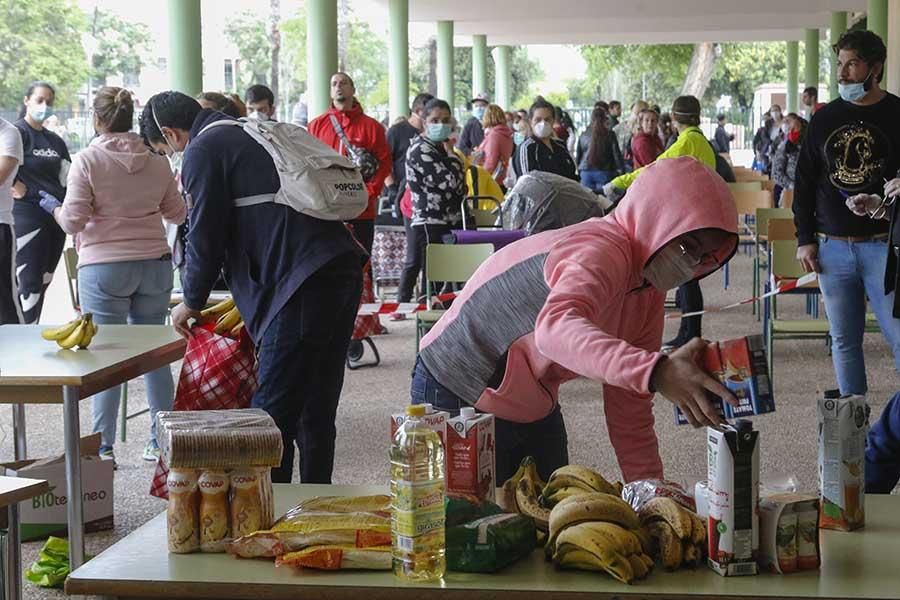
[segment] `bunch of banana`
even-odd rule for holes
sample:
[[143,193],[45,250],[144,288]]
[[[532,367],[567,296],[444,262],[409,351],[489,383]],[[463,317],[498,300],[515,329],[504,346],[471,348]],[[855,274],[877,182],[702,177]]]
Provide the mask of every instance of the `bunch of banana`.
[[76,346],[82,349],[87,349],[92,340],[99,330],[99,327],[93,322],[91,313],[86,313],[81,316],[59,327],[44,329],[41,334],[44,339],[50,341],[56,341],[61,348],[70,349]]
[[697,567],[703,559],[706,545],[707,529],[703,520],[696,514],[670,498],[658,497],[647,502],[638,513],[641,523],[654,540],[664,567],[669,570],[675,570],[683,566]]
[[622,487],[621,483],[611,483],[598,473],[586,467],[578,465],[566,465],[556,470],[551,476],[541,495],[541,502],[543,506],[551,509],[563,499],[588,493],[601,492],[620,497]]
[[630,505],[617,496],[601,492],[594,492],[568,497],[558,502],[549,515],[549,537],[544,553],[558,567],[606,572],[621,582],[628,583],[647,576],[654,565],[650,554],[650,540],[641,529],[639,518]]
[[216,318],[216,324],[213,332],[220,335],[227,335],[237,338],[244,326],[241,315],[232,298],[229,297],[216,304],[201,311],[202,318]]
[[524,458],[515,474],[501,486],[499,501],[502,507],[509,512],[519,513],[533,518],[539,531],[547,532],[549,525],[549,510],[541,506],[539,501],[540,493],[545,484],[538,474],[535,461],[531,456]]

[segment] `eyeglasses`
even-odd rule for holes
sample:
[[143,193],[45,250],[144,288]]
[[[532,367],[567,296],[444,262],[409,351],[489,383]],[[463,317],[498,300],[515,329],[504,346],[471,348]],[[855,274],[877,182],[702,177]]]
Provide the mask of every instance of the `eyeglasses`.
[[719,261],[713,253],[704,253],[699,258],[685,248],[684,244],[679,244],[679,248],[682,254],[682,256],[687,258],[694,262],[693,267],[712,268],[714,269],[719,267]]

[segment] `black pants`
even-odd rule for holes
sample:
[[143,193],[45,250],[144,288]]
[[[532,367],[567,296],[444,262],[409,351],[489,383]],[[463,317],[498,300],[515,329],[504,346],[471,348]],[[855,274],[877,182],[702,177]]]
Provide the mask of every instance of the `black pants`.
[[353,220],[348,222],[352,229],[352,232],[357,241],[361,244],[368,254],[371,255],[374,241],[374,220]]
[[[528,456],[533,456],[540,476],[546,480],[557,468],[568,464],[567,433],[559,405],[546,418],[530,423],[519,423],[495,418],[496,481],[498,486],[514,475],[522,460]],[[431,403],[435,408],[449,412],[452,418],[458,416],[461,408],[468,406],[452,392],[439,383],[422,363],[417,359],[413,374],[411,388],[411,404]]]
[[333,260],[308,278],[276,316],[263,335],[259,347],[259,387],[252,400],[252,407],[263,409],[272,416],[282,433],[284,448],[281,466],[272,470],[273,482],[291,483],[295,445],[300,450],[300,477],[302,483],[331,484],[336,438],[335,419],[345,373],[344,366],[362,289],[361,273],[358,257],[348,253]]
[[407,245],[405,261],[399,284],[398,297],[399,303],[412,301],[413,290],[420,275],[425,270],[425,251],[428,244],[443,244],[443,236],[451,232],[451,227],[447,225],[425,225],[411,226],[408,219],[404,219],[406,225],[407,239]]
[[15,261],[16,251],[16,239],[11,225],[0,223],[0,325],[11,324],[19,324],[24,321],[19,302],[19,295],[16,274],[16,265]]
[[46,291],[56,270],[63,251],[66,235],[52,217],[36,203],[28,200],[16,200],[13,208],[18,249],[16,255],[19,291],[25,324],[30,324],[39,322]]
[[[699,282],[691,282],[678,288],[676,295],[676,302],[682,313],[687,313],[703,310],[703,297]],[[671,345],[680,346],[685,344],[695,337],[700,337],[702,332],[702,316],[682,318],[677,336],[671,343]]]

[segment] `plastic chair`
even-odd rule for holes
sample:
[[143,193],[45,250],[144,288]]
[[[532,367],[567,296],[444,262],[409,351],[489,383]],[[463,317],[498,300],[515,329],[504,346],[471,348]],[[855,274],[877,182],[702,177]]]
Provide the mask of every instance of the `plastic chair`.
[[416,313],[416,348],[418,352],[421,337],[428,332],[446,311],[445,309],[435,309],[432,305],[432,296],[431,281],[439,281],[457,283],[465,283],[479,267],[493,252],[493,244],[468,244],[464,245],[448,244],[428,244],[426,248],[425,282],[426,298],[426,310]]
[[730,182],[727,184],[732,193],[742,191],[763,191],[763,183],[760,181],[742,181],[740,182]]
[[782,191],[779,203],[781,208],[790,209],[792,208],[794,197],[794,189],[786,189]]
[[[791,219],[792,213],[789,209],[771,208],[758,208],[755,212],[755,226],[756,234],[754,237],[754,245],[755,249],[754,262],[753,289],[754,297],[758,297],[760,289],[760,278],[759,274],[760,270],[767,268],[767,263],[762,260],[761,247],[765,246],[768,239],[768,226],[771,219]],[[754,312],[759,318],[759,304],[758,301],[754,303]]]
[[[465,198],[461,206],[463,222],[462,225],[464,230],[467,230],[467,213],[471,214],[475,221],[476,229],[503,229],[501,203],[494,196],[471,196]],[[491,207],[486,209],[485,205]]]

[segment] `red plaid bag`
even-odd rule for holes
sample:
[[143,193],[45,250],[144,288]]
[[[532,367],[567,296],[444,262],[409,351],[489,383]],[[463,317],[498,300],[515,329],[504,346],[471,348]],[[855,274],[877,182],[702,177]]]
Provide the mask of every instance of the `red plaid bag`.
[[[249,408],[251,399],[258,386],[255,349],[249,335],[242,329],[238,340],[213,333],[215,322],[192,327],[193,336],[188,342],[174,402],[174,410],[213,410]],[[167,484],[168,469],[160,459],[152,481],[150,494],[163,499],[168,499]]]
[[[354,329],[352,336],[352,340],[360,340],[377,335],[382,334],[383,328],[377,315],[373,315],[357,316],[355,320]],[[365,303],[375,303],[375,295],[371,275],[370,260],[363,269],[363,285],[360,306]]]

